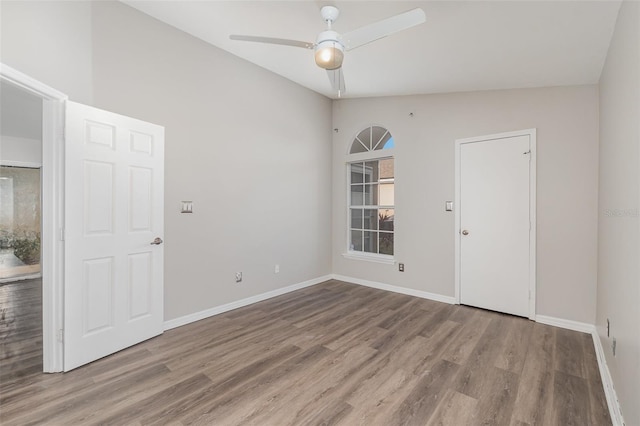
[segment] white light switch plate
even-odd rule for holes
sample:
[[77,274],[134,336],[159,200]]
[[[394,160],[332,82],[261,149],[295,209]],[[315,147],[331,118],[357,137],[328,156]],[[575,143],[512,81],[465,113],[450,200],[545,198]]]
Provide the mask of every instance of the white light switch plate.
[[181,213],[193,213],[193,202],[191,201],[182,201]]
[[453,201],[446,201],[445,204],[445,210],[448,211],[453,211]]

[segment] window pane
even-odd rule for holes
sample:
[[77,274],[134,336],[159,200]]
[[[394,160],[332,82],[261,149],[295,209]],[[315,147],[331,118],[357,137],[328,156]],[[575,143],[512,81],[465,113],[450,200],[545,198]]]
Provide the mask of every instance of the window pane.
[[381,183],[379,189],[379,205],[384,206],[394,206],[394,183]]
[[351,146],[350,153],[352,154],[356,153],[367,152],[368,148],[366,147],[356,139],[355,139]]
[[364,179],[363,172],[363,163],[354,163],[350,165],[351,181],[352,184],[357,183],[363,183]]
[[371,149],[371,128],[367,128],[362,131],[357,135],[357,139],[358,139],[367,147],[367,151]]
[[381,180],[388,179],[394,179],[394,160],[391,158],[379,160],[379,174]]
[[394,231],[394,209],[379,209],[379,229],[387,231]]
[[379,174],[378,173],[378,161],[371,161],[365,163],[365,182],[368,183],[377,183]]
[[362,229],[363,225],[362,218],[363,220],[363,213],[362,209],[350,209],[351,215],[351,227],[357,229]]
[[363,195],[364,187],[363,185],[351,185],[351,205],[356,206],[363,205],[364,203]]
[[350,250],[355,251],[362,251],[362,241],[363,231],[356,231],[352,230],[351,235]]
[[378,253],[377,247],[378,245],[377,236],[378,232],[368,231],[364,231],[364,247],[363,251],[365,252],[372,253]]
[[377,150],[381,149],[385,142],[389,139],[390,135],[388,131],[382,127],[376,126],[372,126],[372,150]]
[[394,253],[394,234],[390,233],[380,232],[379,235],[379,242],[380,254],[393,255]]
[[369,185],[364,185],[365,192],[364,197],[364,204],[367,205],[378,205],[378,185],[376,184],[371,184]]
[[377,230],[378,220],[378,211],[375,209],[364,209],[364,229],[366,229]]

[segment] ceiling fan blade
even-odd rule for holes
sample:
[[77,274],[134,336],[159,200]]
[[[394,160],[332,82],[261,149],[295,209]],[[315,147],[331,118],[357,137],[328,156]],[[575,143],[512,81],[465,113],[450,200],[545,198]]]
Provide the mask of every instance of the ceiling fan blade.
[[233,40],[266,43],[271,44],[284,45],[304,48],[309,49],[313,49],[316,45],[313,43],[301,41],[285,39],[266,37],[243,35],[230,35],[230,39]]
[[340,68],[332,70],[327,70],[327,74],[329,78],[332,88],[337,92],[339,97],[346,92],[344,77],[343,71],[341,66]]
[[425,22],[426,18],[424,10],[417,8],[394,16],[362,27],[345,34],[342,37],[346,50],[351,50],[395,33],[407,29]]

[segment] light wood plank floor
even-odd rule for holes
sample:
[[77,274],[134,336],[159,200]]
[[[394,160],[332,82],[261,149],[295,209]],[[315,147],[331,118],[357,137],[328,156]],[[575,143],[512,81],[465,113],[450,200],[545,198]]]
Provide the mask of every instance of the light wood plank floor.
[[6,329],[13,326],[3,322],[2,382],[0,386],[0,422],[4,425],[46,424],[65,425],[103,424],[302,425],[611,425],[590,335],[534,323],[529,320],[463,306],[454,306],[335,281],[331,281],[175,329],[141,344],[65,374],[40,374],[28,368],[17,375],[19,358],[14,350],[5,350]]

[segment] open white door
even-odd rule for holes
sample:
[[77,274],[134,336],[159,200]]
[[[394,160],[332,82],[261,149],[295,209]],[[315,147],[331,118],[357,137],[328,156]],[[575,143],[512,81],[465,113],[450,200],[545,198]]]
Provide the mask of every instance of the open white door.
[[162,333],[163,329],[163,249],[164,159],[164,128],[159,126],[73,102],[67,102],[66,116],[65,175],[65,277],[64,371],[70,370]]

